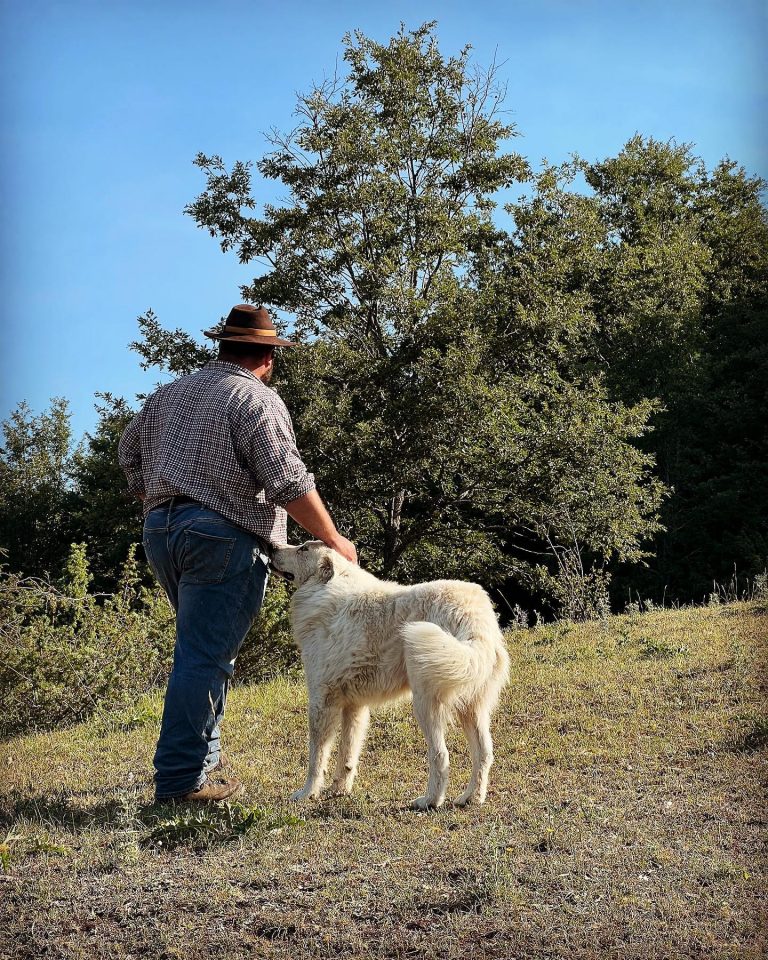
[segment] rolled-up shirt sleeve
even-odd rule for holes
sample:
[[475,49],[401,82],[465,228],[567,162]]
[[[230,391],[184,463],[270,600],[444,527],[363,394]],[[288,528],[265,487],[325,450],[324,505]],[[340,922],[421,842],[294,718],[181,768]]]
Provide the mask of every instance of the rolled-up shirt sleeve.
[[249,412],[243,452],[249,469],[262,487],[267,502],[282,507],[315,489],[314,476],[307,469],[298,451],[290,416],[282,400],[275,394],[269,403],[254,405]]
[[140,428],[142,412],[140,412],[133,418],[124,431],[120,439],[118,447],[118,459],[127,479],[129,492],[134,495],[144,495],[146,491],[142,471],[141,448],[141,433]]

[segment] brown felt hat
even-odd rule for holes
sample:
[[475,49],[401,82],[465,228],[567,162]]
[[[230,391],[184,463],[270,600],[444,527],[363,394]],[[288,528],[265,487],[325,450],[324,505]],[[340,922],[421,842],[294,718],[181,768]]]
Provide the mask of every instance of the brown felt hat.
[[204,332],[206,336],[216,340],[267,345],[279,347],[292,347],[296,343],[280,338],[267,310],[262,307],[256,307],[245,304],[240,304],[231,309],[223,329],[215,328]]

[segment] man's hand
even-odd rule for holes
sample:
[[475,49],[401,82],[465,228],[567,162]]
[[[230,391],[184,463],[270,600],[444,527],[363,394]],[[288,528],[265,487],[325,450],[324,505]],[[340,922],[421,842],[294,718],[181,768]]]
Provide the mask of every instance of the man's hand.
[[354,544],[338,532],[319,495],[315,489],[305,495],[284,505],[288,514],[310,534],[323,542],[351,562],[357,563],[357,553]]
[[340,554],[346,559],[353,563],[357,564],[357,552],[354,543],[337,533],[335,538],[323,541],[330,547]]

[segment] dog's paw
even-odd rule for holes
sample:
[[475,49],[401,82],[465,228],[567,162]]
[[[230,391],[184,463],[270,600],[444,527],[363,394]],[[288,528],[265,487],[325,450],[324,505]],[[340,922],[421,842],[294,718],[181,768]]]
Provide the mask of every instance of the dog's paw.
[[304,800],[309,800],[317,797],[317,793],[306,788],[301,789],[296,791],[289,796],[289,802],[300,802]]
[[470,793],[465,792],[453,801],[455,807],[478,806],[484,804],[487,796],[479,791],[474,792]]
[[413,809],[423,811],[434,809],[440,806],[440,804],[426,796],[415,798],[411,805]]
[[334,781],[329,787],[324,790],[323,795],[326,797],[336,797],[349,796],[352,792],[351,787],[341,782]]
[[453,805],[457,807],[466,807],[472,805],[478,805],[484,802],[476,791],[470,792],[466,791],[453,801]]

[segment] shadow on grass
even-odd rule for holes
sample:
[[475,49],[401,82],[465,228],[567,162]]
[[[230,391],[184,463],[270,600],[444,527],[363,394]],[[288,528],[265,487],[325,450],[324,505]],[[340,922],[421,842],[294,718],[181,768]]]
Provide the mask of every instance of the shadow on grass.
[[757,717],[751,722],[750,726],[739,735],[729,749],[739,752],[754,753],[760,752],[768,746],[768,717]]
[[307,820],[363,820],[369,818],[371,814],[371,805],[366,800],[344,796],[331,796],[298,805],[296,809],[301,812],[302,817]]
[[48,831],[63,830],[75,836],[97,828],[118,835],[127,831],[141,847],[169,850],[179,847],[204,848],[238,839],[247,835],[258,838],[287,827],[300,826],[305,822],[293,813],[246,805],[239,802],[216,804],[199,804],[171,801],[139,805],[136,794],[118,795],[95,805],[77,806],[77,796],[92,796],[92,794],[75,794],[64,797],[22,797],[17,793],[8,797],[6,808],[0,812],[0,832],[11,833],[24,822],[42,827]]
[[754,718],[742,718],[748,720],[747,725],[734,731],[720,742],[689,748],[687,752],[691,756],[711,756],[718,753],[741,753],[749,755],[760,753],[768,749],[768,717],[758,717]]
[[124,818],[125,802],[116,796],[95,805],[81,806],[74,802],[78,796],[92,796],[92,794],[76,794],[30,797],[24,796],[17,792],[13,792],[4,798],[3,806],[0,810],[0,829],[8,828],[20,820],[25,819],[49,828],[61,828],[76,833],[98,826],[116,825]]
[[14,790],[4,797],[0,809],[0,830],[10,828],[22,819],[49,828],[65,829],[73,833],[79,833],[95,828],[120,828],[129,820],[150,826],[163,819],[172,817],[191,805],[173,801],[141,803],[136,794],[111,790],[108,797],[99,802],[78,802],[86,798],[90,801],[94,796],[94,791],[84,791],[61,793],[30,797]]

